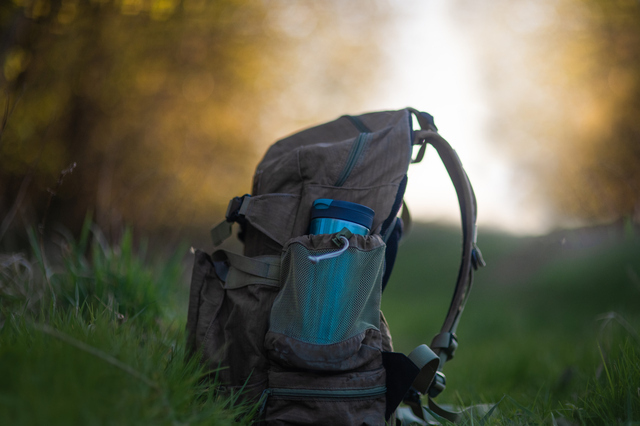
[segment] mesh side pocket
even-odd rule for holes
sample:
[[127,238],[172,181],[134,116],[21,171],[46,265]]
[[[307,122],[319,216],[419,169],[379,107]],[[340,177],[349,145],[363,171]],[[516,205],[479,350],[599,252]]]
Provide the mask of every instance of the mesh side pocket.
[[[284,335],[299,341],[315,345],[329,345],[349,339],[369,329],[379,330],[379,314],[385,245],[378,237],[352,235],[349,249],[339,257],[323,260],[314,265],[307,258],[339,249],[326,236],[320,235],[307,236],[309,244],[301,242],[293,242],[286,248],[281,265],[283,286],[274,303],[270,319],[270,331]],[[314,244],[321,240],[323,244]]]

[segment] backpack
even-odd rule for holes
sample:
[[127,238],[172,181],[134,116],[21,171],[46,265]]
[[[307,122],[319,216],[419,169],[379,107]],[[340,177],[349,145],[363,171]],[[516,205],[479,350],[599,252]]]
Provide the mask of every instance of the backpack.
[[[476,244],[476,201],[473,191],[456,153],[438,133],[432,115],[409,108],[342,117],[282,139],[270,147],[254,173],[252,193],[231,199],[224,221],[210,231],[216,247],[232,234],[232,223],[240,224],[239,238],[244,244],[243,255],[220,249],[210,255],[196,249],[190,291],[187,324],[187,355],[198,355],[222,391],[234,396],[236,403],[260,403],[259,421],[269,425],[292,424],[315,424],[374,425],[395,424],[394,413],[403,400],[421,420],[430,412],[455,422],[457,415],[440,408],[431,400],[445,388],[444,363],[453,357],[458,344],[455,332],[472,284],[474,270],[485,264]],[[380,310],[381,296],[393,268],[399,241],[410,217],[403,201],[409,164],[421,162],[429,143],[440,155],[455,187],[460,206],[463,232],[462,258],[452,301],[440,333],[428,345],[422,344],[408,355],[394,352],[389,327]],[[333,234],[308,234],[312,204],[319,199],[335,199],[364,205],[375,211],[369,235],[353,234],[346,229]],[[429,407],[422,407],[420,395],[429,395]],[[422,129],[412,129],[413,115]],[[414,146],[419,150],[412,159]]]

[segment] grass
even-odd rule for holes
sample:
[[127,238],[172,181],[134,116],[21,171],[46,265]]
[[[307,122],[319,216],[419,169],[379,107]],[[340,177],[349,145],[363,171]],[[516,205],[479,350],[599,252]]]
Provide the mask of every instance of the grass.
[[[497,233],[480,233],[479,242],[489,266],[477,272],[473,291],[458,328],[459,346],[455,359],[445,366],[448,389],[436,399],[441,403],[465,406],[481,403],[499,404],[499,410],[490,419],[496,423],[534,423],[557,424],[558,419],[583,424],[606,424],[640,422],[640,342],[636,336],[640,326],[640,235],[632,231],[616,231],[609,228],[563,231],[542,237],[518,238]],[[456,229],[422,225],[401,248],[392,279],[383,297],[383,309],[390,325],[396,349],[407,353],[419,343],[428,343],[439,330],[451,297],[457,272],[460,236]]]
[[100,233],[87,221],[78,242],[65,238],[58,243],[60,255],[55,268],[47,262],[34,233],[30,233],[33,248],[32,259],[18,254],[3,256],[0,280],[0,423],[15,425],[115,424],[120,425],[232,424],[242,411],[230,408],[230,400],[217,394],[215,386],[209,386],[200,380],[207,373],[195,362],[184,363],[184,319],[186,315],[185,287],[181,286],[183,247],[170,258],[151,259],[143,246],[135,251],[131,232],[126,230],[119,244],[110,247]]
[[[208,373],[194,363],[184,363],[184,328],[188,293],[183,258],[187,248],[179,246],[172,255],[153,256],[142,242],[136,245],[129,230],[118,243],[110,246],[88,220],[78,240],[63,236],[50,244],[45,257],[35,233],[31,232],[32,253],[0,255],[0,424],[30,425],[35,424],[231,424],[238,419],[248,425],[250,417],[240,417],[249,407],[230,408],[231,400],[200,380]],[[561,231],[542,237],[518,237],[497,233],[481,233],[478,240],[489,266],[477,272],[475,285],[458,329],[459,346],[455,359],[446,365],[447,387],[437,402],[459,406],[482,404],[496,408],[489,417],[468,418],[468,424],[640,424],[640,235],[632,229],[595,228],[586,230]],[[460,237],[457,229],[419,224],[401,248],[392,278],[383,297],[383,310],[390,324],[396,350],[407,353],[420,343],[427,343],[438,332],[449,303],[457,273]]]

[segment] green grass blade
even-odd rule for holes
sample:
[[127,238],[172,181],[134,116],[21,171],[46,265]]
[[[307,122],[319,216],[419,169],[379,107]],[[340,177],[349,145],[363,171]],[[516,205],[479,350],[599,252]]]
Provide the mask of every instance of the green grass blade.
[[92,355],[118,368],[136,378],[151,387],[157,389],[159,388],[158,384],[151,380],[134,369],[130,366],[120,361],[114,357],[102,351],[63,333],[47,325],[32,324],[33,328],[49,335]]
[[485,424],[505,398],[506,396],[505,394],[499,401],[490,408],[488,412],[484,415],[480,421],[480,426],[484,426]]

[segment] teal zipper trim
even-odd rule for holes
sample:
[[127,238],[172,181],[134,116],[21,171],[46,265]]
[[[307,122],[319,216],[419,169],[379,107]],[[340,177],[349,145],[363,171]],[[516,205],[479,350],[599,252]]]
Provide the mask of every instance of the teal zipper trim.
[[368,142],[371,138],[371,133],[360,133],[358,137],[354,142],[349,153],[346,164],[341,173],[334,186],[341,187],[344,183],[350,174],[357,162]]
[[362,133],[371,133],[371,131],[360,119],[360,118],[348,115],[343,116],[350,120],[353,125]]

